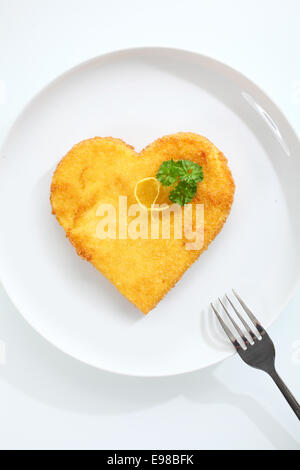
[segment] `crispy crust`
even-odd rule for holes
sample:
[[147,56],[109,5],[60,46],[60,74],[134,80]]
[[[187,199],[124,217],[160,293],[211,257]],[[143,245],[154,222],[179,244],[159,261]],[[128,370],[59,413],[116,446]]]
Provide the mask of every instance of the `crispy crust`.
[[[66,232],[67,236],[79,255],[90,262],[100,271],[133,303],[144,313],[148,313],[169,291],[209,245],[221,230],[230,212],[234,197],[235,185],[225,157],[208,139],[197,134],[186,132],[181,132],[160,138],[145,148],[138,154],[133,147],[118,139],[111,137],[87,139],[75,145],[58,164],[53,176],[50,199],[53,213]],[[162,161],[172,159],[188,158],[203,166],[205,179],[198,187],[197,193],[192,203],[203,203],[205,207],[205,223],[204,244],[201,250],[188,252],[185,248],[186,240],[138,240],[132,241],[110,240],[95,240],[95,206],[101,201],[112,198],[109,202],[115,205],[115,196],[122,194],[128,195],[128,203],[130,200],[133,183],[145,176],[154,176]]]

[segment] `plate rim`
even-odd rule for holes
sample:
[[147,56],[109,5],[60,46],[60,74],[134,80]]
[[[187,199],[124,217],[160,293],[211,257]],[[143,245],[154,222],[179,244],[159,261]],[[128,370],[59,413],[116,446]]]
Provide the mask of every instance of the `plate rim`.
[[[103,58],[121,55],[141,53],[145,50],[148,54],[152,52],[166,52],[186,54],[210,63],[227,70],[230,74],[235,76],[257,90],[262,95],[293,134],[300,146],[300,137],[282,110],[264,89],[238,70],[224,62],[202,53],[182,48],[158,46],[140,46],[113,50],[97,55],[78,63],[67,69],[49,81],[36,92],[31,97],[21,108],[3,136],[0,148],[0,156],[15,128],[22,119],[24,115],[34,102],[49,89],[54,86],[69,75]],[[85,360],[75,354],[65,350],[65,348],[57,344],[50,339],[33,324],[29,320],[24,310],[18,304],[6,282],[4,272],[1,268],[0,263],[0,281],[9,299],[18,312],[24,319],[30,327],[49,343],[57,349],[76,360],[84,364],[99,370],[129,377],[150,378],[169,377],[193,373],[221,363],[236,354],[235,350],[224,352],[224,357],[217,361],[213,360],[207,362],[206,364],[183,371],[173,372],[166,373],[166,372],[151,374],[135,373],[115,368],[111,369],[99,364],[92,363]],[[282,304],[268,326],[272,326],[290,302],[296,290],[300,283],[300,270],[298,276]]]

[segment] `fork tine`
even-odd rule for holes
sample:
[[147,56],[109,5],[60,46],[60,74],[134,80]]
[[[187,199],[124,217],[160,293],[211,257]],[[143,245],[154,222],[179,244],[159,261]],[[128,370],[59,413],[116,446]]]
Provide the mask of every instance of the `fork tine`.
[[227,295],[228,294],[225,294],[228,301],[238,317],[248,332],[254,342],[256,338],[257,340],[257,337],[245,320],[236,308],[235,306]]
[[243,348],[242,347],[238,340],[236,339],[231,331],[227,326],[217,311],[212,303],[211,302],[211,306],[219,321],[226,334],[230,340],[237,351],[238,351]]
[[238,325],[232,317],[228,310],[225,306],[221,299],[220,298],[218,299],[228,317],[232,323],[234,327],[247,347],[249,345],[249,341],[248,340]]
[[246,313],[261,335],[265,333],[265,330],[251,311],[246,305],[237,293],[232,289],[232,291],[235,296]]

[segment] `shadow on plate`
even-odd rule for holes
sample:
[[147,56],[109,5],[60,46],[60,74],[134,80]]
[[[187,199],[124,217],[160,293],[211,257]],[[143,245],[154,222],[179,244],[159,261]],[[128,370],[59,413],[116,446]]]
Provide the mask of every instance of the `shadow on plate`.
[[0,299],[2,307],[0,314],[0,322],[1,340],[6,344],[7,354],[7,363],[0,366],[0,380],[6,382],[36,400],[59,409],[73,411],[78,413],[98,415],[120,415],[158,406],[180,396],[200,404],[226,404],[239,409],[259,428],[276,448],[299,449],[299,444],[263,407],[260,403],[248,395],[232,392],[215,376],[219,366],[183,375],[163,378],[142,378],[122,376],[101,371],[81,363],[64,354],[48,343],[30,327],[15,309],[1,286],[0,288]]

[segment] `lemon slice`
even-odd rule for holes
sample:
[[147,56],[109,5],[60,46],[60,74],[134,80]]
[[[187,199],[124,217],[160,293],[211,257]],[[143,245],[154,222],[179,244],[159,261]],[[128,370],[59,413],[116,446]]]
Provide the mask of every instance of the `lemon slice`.
[[[162,205],[164,204],[168,206],[165,208],[167,208],[171,205],[169,197],[170,191],[174,188],[163,186],[159,181],[159,193],[155,202],[155,204]],[[163,210],[164,210],[164,208],[160,209]]]
[[135,197],[138,203],[142,206],[147,209],[151,209],[151,205],[155,203],[159,194],[160,190],[160,184],[155,177],[149,177],[138,181],[136,184],[134,194],[135,192]]
[[[168,196],[170,190],[161,185],[161,183],[154,177],[149,177],[142,179],[137,182],[134,191],[135,197],[139,205],[148,210],[157,211],[162,211],[166,209],[170,206]],[[153,204],[163,205],[163,207],[157,208],[152,207]]]

